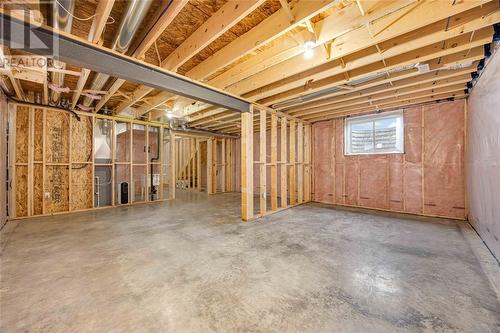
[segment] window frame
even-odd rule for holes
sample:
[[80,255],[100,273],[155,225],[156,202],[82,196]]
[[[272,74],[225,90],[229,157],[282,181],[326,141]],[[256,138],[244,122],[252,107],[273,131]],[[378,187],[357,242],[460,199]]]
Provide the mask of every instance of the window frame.
[[[349,117],[344,119],[344,155],[348,156],[363,155],[399,154],[405,154],[405,128],[403,110],[397,110],[395,111],[365,115],[361,116]],[[386,150],[381,150],[377,151],[375,148],[375,137],[373,137],[373,150],[366,152],[352,152],[351,142],[352,130],[352,125],[364,123],[372,123],[372,135],[375,135],[375,125],[376,121],[393,118],[395,117],[399,118],[401,122],[401,130],[396,130],[396,149]]]

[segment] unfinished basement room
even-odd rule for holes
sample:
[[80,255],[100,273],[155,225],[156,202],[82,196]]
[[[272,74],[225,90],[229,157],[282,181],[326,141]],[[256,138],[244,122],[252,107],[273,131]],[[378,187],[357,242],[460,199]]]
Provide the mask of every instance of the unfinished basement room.
[[73,332],[263,332],[337,333],[447,332],[500,333],[500,0],[0,0],[0,333]]

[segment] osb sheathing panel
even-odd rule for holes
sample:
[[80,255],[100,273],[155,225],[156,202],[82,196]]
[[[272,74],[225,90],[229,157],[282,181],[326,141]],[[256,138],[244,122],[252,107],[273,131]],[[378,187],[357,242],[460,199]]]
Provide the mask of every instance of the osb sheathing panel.
[[43,165],[39,163],[34,165],[33,188],[33,215],[39,215],[43,214],[43,194],[44,190],[43,185],[43,181],[44,177],[43,172]]
[[[404,110],[405,130],[405,154],[370,155],[364,156],[345,156],[343,152],[343,142],[344,130],[343,119],[334,120],[335,132],[329,130],[331,121],[316,123],[312,126],[315,131],[314,153],[315,182],[315,201],[326,202],[325,193],[335,193],[334,203],[406,212],[411,213],[463,218],[465,213],[464,206],[463,144],[464,138],[464,114],[461,100],[453,103],[446,103],[424,108],[420,107]],[[321,171],[317,173],[321,167],[318,163],[324,164],[324,157],[330,155],[331,147],[315,141],[320,138],[328,142],[334,142],[335,157],[329,163],[335,165],[335,174]],[[334,178],[334,188],[327,187],[321,188],[316,186],[319,182],[330,184]],[[425,124],[425,139],[423,135],[422,124]],[[332,135],[336,135],[334,141],[332,141]],[[425,155],[423,149],[423,142],[425,146]],[[318,131],[325,132],[320,135]],[[425,196],[425,207],[423,200]]]
[[439,107],[429,106],[424,107],[424,140],[425,144],[424,157],[424,210],[425,214],[442,215],[461,218],[465,216],[464,173],[463,167],[464,161],[464,103],[445,103]]
[[15,170],[15,183],[16,191],[15,195],[16,201],[16,217],[23,217],[28,215],[28,200],[27,196],[28,192],[28,166],[16,166]]
[[93,142],[92,137],[92,117],[80,116],[80,121],[74,117],[72,117],[71,122],[71,156],[72,162],[88,162],[92,161],[92,146]]
[[34,161],[38,161],[39,162],[43,161],[43,110],[41,109],[35,109],[34,120]]
[[73,164],[71,172],[71,210],[76,210],[92,208],[93,204],[92,187],[92,165],[88,164]]
[[16,163],[28,163],[28,156],[29,134],[29,108],[24,106],[18,106],[16,114]]
[[68,166],[46,166],[45,191],[49,193],[49,197],[45,199],[44,206],[45,204],[45,213],[51,213],[67,211],[69,210],[69,177]]
[[247,16],[240,21],[230,29],[205,48],[187,62],[179,69],[179,73],[184,73],[191,69],[227,45],[253,28],[259,24],[268,17],[281,8],[279,1],[275,0],[268,0]]
[[69,163],[69,113],[51,110],[46,110],[46,132],[45,134],[47,147],[46,148],[46,163]]

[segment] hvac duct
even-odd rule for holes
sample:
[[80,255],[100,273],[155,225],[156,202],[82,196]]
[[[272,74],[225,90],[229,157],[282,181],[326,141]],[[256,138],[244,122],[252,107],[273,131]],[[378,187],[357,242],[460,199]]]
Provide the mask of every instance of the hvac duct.
[[[132,40],[149,9],[153,1],[154,0],[130,0],[127,8],[118,30],[117,34],[114,39],[111,48],[121,53],[126,53],[131,44]],[[109,78],[110,76],[106,74],[98,73],[91,86],[91,90],[101,90]],[[83,104],[88,107],[92,102],[91,98],[85,96]]]
[[[53,28],[69,33],[71,31],[73,18],[73,14],[75,6],[75,0],[54,0],[52,4],[53,12]],[[61,87],[64,85],[64,73],[54,72],[52,74],[51,80],[56,86]],[[52,91],[51,96],[51,101],[55,103],[59,100],[60,94],[58,91]],[[65,68],[65,63],[64,63],[55,60],[54,65],[57,68]]]

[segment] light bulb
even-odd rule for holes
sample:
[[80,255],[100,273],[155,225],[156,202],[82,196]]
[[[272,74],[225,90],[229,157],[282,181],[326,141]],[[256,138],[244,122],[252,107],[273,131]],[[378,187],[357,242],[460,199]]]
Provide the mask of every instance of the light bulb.
[[306,41],[304,44],[304,57],[307,59],[309,59],[313,57],[314,53],[315,42],[310,40],[311,41]]
[[168,119],[172,119],[173,117],[173,113],[170,111],[167,112],[167,117]]
[[312,58],[314,54],[314,50],[312,49],[306,48],[304,51],[304,58],[309,59],[311,59]]

